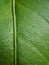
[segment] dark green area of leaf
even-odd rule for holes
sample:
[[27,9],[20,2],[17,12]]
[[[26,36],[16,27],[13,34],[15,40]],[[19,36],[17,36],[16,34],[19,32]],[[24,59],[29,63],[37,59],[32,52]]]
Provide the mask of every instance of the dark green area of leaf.
[[13,65],[13,25],[12,12],[12,0],[0,0],[0,65]]

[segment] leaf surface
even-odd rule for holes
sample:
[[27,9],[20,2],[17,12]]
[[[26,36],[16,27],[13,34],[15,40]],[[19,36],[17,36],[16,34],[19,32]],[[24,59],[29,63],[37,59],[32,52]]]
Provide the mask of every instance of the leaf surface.
[[[49,65],[49,0],[16,0],[16,8],[13,8],[13,10],[15,11],[14,9],[16,9],[16,17],[16,21],[14,19],[15,19],[14,14],[15,16],[15,13],[13,13],[13,16],[12,18],[12,12],[13,12],[12,9],[12,0],[1,0],[0,3],[0,65],[13,65],[13,63],[12,61],[16,62],[14,61],[17,61],[17,63],[17,65]],[[15,60],[13,60],[13,54],[14,52],[14,55],[18,55],[16,56],[15,57],[19,56],[18,57],[17,60],[15,59],[17,58],[14,58]],[[17,45],[15,46],[14,47],[13,44],[15,45],[15,44],[17,41]],[[15,25],[14,28],[15,28],[13,31],[13,24]],[[17,52],[18,50],[18,53],[16,54],[15,53]],[[13,22],[13,21],[14,21],[16,22],[14,23]],[[17,38],[16,36],[17,33]],[[15,51],[16,49],[17,51]],[[15,50],[14,49],[15,47]]]
[[18,46],[18,65],[49,65],[49,0],[16,0],[16,16],[17,20],[16,18],[17,24],[17,28],[18,40],[18,44],[17,42]]
[[12,11],[12,0],[0,0],[0,65],[13,65],[13,24]]

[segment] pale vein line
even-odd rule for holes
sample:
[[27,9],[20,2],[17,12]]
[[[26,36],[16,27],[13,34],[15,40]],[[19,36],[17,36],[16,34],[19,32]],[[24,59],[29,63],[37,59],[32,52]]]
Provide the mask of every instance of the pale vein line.
[[12,8],[13,16],[13,44],[14,50],[13,51],[14,55],[14,59],[13,62],[14,60],[14,65],[18,64],[17,63],[17,50],[16,52],[17,48],[16,39],[16,20],[15,9],[15,0],[13,0],[12,4]]

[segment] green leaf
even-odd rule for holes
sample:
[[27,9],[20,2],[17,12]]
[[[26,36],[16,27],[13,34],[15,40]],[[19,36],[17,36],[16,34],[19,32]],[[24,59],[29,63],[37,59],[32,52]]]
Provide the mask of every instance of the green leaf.
[[[15,0],[13,0],[13,4],[12,5],[12,0],[0,0],[0,65],[49,65],[49,0],[16,0],[16,3]],[[16,4],[16,8],[15,6]]]
[[17,45],[18,43],[18,55],[17,53],[18,57],[18,60],[17,58],[18,64],[19,65],[49,65],[49,0],[16,0],[16,16],[17,20],[16,18],[17,24],[17,29],[18,41]]
[[12,11],[12,0],[0,0],[0,65],[13,65],[13,24]]

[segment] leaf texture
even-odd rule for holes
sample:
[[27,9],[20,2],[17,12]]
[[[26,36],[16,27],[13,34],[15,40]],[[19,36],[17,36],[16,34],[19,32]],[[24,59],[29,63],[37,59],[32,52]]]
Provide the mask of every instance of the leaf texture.
[[0,0],[0,65],[13,65],[13,24],[12,11],[12,0]]
[[[12,4],[12,0],[0,0],[0,65],[49,65],[49,0],[16,0],[16,3],[15,0],[13,0],[13,6]],[[13,12],[13,17],[12,15]]]
[[16,18],[17,24],[17,28],[18,42],[18,57],[17,62],[18,60],[18,65],[49,65],[49,0],[16,0],[16,14],[17,20]]

